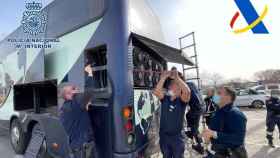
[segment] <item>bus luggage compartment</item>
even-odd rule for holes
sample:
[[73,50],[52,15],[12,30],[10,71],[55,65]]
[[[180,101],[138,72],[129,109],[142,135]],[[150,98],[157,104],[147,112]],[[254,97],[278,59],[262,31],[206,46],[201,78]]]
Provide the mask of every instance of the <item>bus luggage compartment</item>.
[[[57,81],[55,80],[48,80],[44,81],[37,82],[22,84],[14,85],[14,110],[17,111],[27,111],[31,110],[32,112],[39,113],[43,110],[47,110],[48,108],[57,106],[58,95],[57,92]],[[55,108],[56,112],[57,108]]]

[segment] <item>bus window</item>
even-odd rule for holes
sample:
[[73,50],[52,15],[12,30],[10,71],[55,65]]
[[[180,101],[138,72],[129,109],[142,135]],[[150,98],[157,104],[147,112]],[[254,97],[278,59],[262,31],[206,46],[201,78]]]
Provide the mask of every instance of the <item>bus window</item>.
[[107,77],[107,63],[106,50],[106,46],[102,46],[97,48],[88,50],[86,52],[86,57],[85,62],[86,60],[86,65],[91,65],[93,69],[93,82],[90,84],[85,86],[91,86],[85,88],[92,88],[97,90],[101,90],[107,88],[107,82],[108,84]]

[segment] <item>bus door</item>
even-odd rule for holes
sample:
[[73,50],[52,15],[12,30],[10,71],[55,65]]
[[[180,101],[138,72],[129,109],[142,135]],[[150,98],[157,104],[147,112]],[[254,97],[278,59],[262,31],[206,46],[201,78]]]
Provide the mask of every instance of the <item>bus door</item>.
[[112,112],[110,104],[111,100],[111,96],[112,92],[110,79],[109,79],[107,71],[107,53],[106,46],[101,46],[96,48],[85,50],[85,66],[91,65],[93,72],[93,77],[89,77],[86,73],[85,75],[85,90],[89,90],[93,92],[93,97],[91,103],[92,105],[89,111],[90,116],[94,133],[94,137],[98,152],[100,157],[112,157],[112,136],[111,132],[112,116]]

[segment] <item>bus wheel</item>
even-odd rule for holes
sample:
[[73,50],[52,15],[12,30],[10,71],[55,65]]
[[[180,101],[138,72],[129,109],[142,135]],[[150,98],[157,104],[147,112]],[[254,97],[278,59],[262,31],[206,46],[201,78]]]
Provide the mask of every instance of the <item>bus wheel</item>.
[[20,123],[18,119],[13,119],[10,126],[10,141],[13,148],[16,154],[24,154],[25,150],[26,150],[27,144],[28,134],[25,134]]
[[[44,139],[39,151],[38,156],[37,154],[37,158],[50,158],[52,157],[48,154],[47,150],[47,146],[46,139]],[[43,133],[43,131],[40,126],[41,125],[37,124],[33,127],[32,133],[34,133],[34,131],[38,131]]]

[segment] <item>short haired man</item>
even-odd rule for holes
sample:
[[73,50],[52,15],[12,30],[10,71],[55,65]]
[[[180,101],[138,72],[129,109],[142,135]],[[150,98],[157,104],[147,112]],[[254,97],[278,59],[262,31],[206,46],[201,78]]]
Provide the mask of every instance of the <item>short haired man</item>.
[[[179,76],[177,71],[167,72],[162,72],[161,78],[152,94],[156,95],[160,99],[162,104],[161,107],[160,133],[160,147],[163,154],[163,158],[184,158],[184,145],[185,147],[184,140],[182,134],[183,124],[184,120],[184,116],[187,103],[190,99],[190,89]],[[168,78],[172,79],[168,85],[168,90],[169,91],[165,92],[163,87],[165,82]]]
[[[69,144],[73,152],[75,158],[81,158],[84,153],[83,148],[84,144],[90,143],[94,146],[95,146],[94,142],[93,141],[93,133],[92,126],[88,112],[92,97],[90,92],[80,93],[78,88],[75,86],[70,84],[65,86],[64,86],[62,91],[62,95],[64,99],[64,102],[60,110],[61,114],[60,115],[60,119],[62,123],[69,138]],[[92,76],[92,70],[90,66],[85,66],[85,70],[88,74],[88,76]],[[95,156],[97,156],[97,152],[95,147],[93,147],[93,151],[90,153]]]
[[207,158],[221,158],[219,157],[225,158],[229,158],[231,154],[239,158],[247,158],[247,153],[244,144],[246,132],[246,125],[247,121],[246,117],[238,108],[234,106],[234,102],[236,98],[235,91],[228,87],[222,87],[218,89],[219,102],[218,100],[219,109],[216,112],[210,123],[209,129],[205,129],[202,135],[205,140],[212,143],[212,147],[208,154]]

